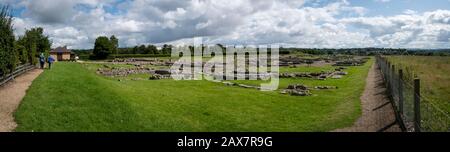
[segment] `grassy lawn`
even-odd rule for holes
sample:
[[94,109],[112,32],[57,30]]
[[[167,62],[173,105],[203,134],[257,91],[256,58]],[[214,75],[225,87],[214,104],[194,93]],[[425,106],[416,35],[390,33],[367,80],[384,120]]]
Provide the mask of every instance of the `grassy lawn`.
[[[94,68],[87,64],[70,63],[58,62],[52,70],[47,70],[34,81],[15,114],[16,121],[18,124],[17,131],[328,131],[349,126],[359,117],[361,112],[359,99],[364,87],[366,75],[373,60],[364,66],[348,68],[350,75],[338,80],[329,80],[323,81],[307,79],[282,79],[280,89],[291,83],[301,83],[309,85],[337,85],[339,90],[313,91],[314,95],[307,97],[299,97],[280,94],[278,91],[268,92],[262,92],[257,90],[226,86],[219,83],[204,81],[145,80],[135,81],[129,80],[117,81],[117,78],[109,78],[97,75]],[[247,83],[258,83],[250,81]]]

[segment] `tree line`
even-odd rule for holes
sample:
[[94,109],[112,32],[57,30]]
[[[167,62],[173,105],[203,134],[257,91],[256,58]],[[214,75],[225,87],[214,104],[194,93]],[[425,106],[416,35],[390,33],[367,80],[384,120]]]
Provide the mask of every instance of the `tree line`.
[[[390,48],[340,48],[336,49],[332,48],[279,48],[279,54],[294,54],[298,53],[314,55],[334,55],[338,54],[351,55],[370,56],[377,55],[410,55],[433,56],[450,56],[450,49],[424,49],[420,50],[416,49]],[[172,46],[165,44],[162,49],[158,49],[153,45],[141,45],[133,47],[117,48],[117,39],[113,36],[109,39],[109,43],[107,37],[103,37],[98,40],[98,45],[96,53],[92,53],[94,49],[82,50],[73,50],[77,55],[83,56],[87,59],[88,56],[91,56],[90,59],[96,59],[122,57],[124,58],[129,57],[153,57],[168,56],[170,55]],[[227,48],[221,44],[215,44],[221,47],[225,53]],[[109,50],[107,46],[115,43],[112,50]],[[189,46],[192,55],[193,54],[194,46]],[[104,53],[97,53],[102,51],[100,50],[108,50],[110,51],[104,51]],[[101,57],[91,57],[97,54]]]
[[299,53],[315,55],[333,55],[337,54],[354,55],[368,56],[377,55],[409,55],[432,56],[450,56],[450,49],[415,49],[393,48],[341,48],[337,49],[329,48],[280,48],[280,54],[284,54]]
[[113,35],[111,37],[101,36],[96,38],[94,46],[95,47],[91,50],[74,50],[75,53],[80,54],[90,54],[90,59],[105,59],[111,57],[115,57],[119,56],[135,54],[138,55],[170,55],[171,50],[172,46],[170,45],[164,44],[162,48],[160,49],[153,45],[141,45],[133,47],[131,47],[119,48],[119,39]]
[[39,27],[26,30],[23,36],[19,36],[17,40],[14,34],[13,22],[13,18],[10,10],[8,6],[2,6],[0,12],[0,76],[13,72],[18,65],[27,64],[25,63],[36,64],[37,62],[37,58],[40,53],[44,53],[48,56],[51,46],[51,42],[48,37],[49,36],[44,35],[44,29]]

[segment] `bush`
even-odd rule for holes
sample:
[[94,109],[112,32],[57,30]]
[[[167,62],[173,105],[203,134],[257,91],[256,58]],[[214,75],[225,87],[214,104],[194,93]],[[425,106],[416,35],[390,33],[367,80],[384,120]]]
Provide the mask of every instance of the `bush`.
[[14,44],[15,42],[15,37],[13,32],[12,21],[12,17],[10,11],[8,7],[2,7],[1,11],[0,12],[0,71],[1,75],[6,74],[12,72],[15,68],[17,60],[15,52]]
[[21,45],[16,45],[15,50],[16,48],[16,54],[18,55],[18,59],[20,63],[21,64],[28,63],[28,53],[25,47]]

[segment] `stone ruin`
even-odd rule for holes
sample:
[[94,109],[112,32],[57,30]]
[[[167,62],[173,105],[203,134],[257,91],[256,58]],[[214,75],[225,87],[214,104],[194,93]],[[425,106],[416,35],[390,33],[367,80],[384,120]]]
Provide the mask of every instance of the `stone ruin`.
[[339,67],[334,70],[336,71],[341,71],[347,69],[347,67]]
[[280,67],[285,66],[290,66],[302,64],[312,64],[316,61],[320,61],[319,60],[311,59],[300,59],[302,58],[287,56],[289,57],[281,57],[279,60],[279,65]]
[[151,75],[149,78],[149,80],[154,80],[165,79],[169,79],[171,77],[171,73],[170,70],[164,70],[158,69],[160,70],[155,70]]
[[132,74],[151,74],[153,70],[150,68],[134,67],[136,68],[101,68],[97,69],[97,73],[105,76],[112,77],[125,77]]
[[308,96],[312,95],[312,94],[309,89],[306,85],[297,84],[293,84],[286,87],[288,88],[283,90],[282,89],[281,94],[289,94],[293,96]]
[[350,59],[338,61],[337,60],[333,66],[361,66],[366,63],[369,59],[370,58],[353,58],[355,59]]
[[97,69],[97,74],[99,74],[110,77],[125,77],[129,75],[136,74],[148,74],[150,75],[149,80],[153,80],[166,79],[170,78],[170,70],[166,70],[162,69],[155,70],[151,68],[143,67],[123,68],[119,68],[111,67],[107,65],[104,65],[104,68],[101,68]]
[[[300,84],[292,84],[287,87],[287,88],[282,90],[280,93],[283,94],[288,94],[294,96],[310,96],[313,94],[309,91],[312,90],[308,86]],[[212,80],[212,81],[217,83],[221,83],[227,86],[235,86],[243,88],[251,89],[255,89],[260,90],[261,88],[257,86],[254,86],[242,84],[231,82],[226,81]],[[316,86],[312,88],[312,89],[317,90],[325,90],[338,89],[338,87],[336,86]]]
[[338,89],[338,87],[334,86],[315,86],[314,89],[319,90],[327,90],[334,89]]
[[316,63],[321,64],[331,64],[335,66],[360,66],[366,63],[369,59],[370,58],[364,57],[350,57],[352,58],[347,57],[333,56],[325,57],[321,57],[312,59],[296,57],[288,56],[284,56],[286,57],[280,57],[279,64],[279,66],[285,66],[296,67],[296,65],[305,64],[311,65]]
[[331,58],[322,57],[310,59],[306,58],[295,57],[289,56],[281,56],[279,60],[279,65],[280,67],[285,66],[296,67],[296,65],[305,64],[309,65],[317,63],[327,64],[331,64],[334,60],[330,59]]
[[166,61],[168,60],[163,60],[155,58],[154,59],[138,58],[127,58],[123,59],[121,58],[117,58],[115,59],[110,61],[111,63],[116,64],[123,64],[139,66],[144,65],[164,66],[170,66],[174,63],[170,61],[172,60]]
[[323,80],[329,77],[332,73],[333,72],[298,72],[296,73],[282,73],[280,74],[280,78],[314,78]]
[[[300,84],[291,84],[285,89],[281,91],[281,94],[288,94],[294,96],[310,96],[313,94],[309,91],[311,90],[308,86]],[[338,87],[334,86],[315,86],[314,89],[317,90],[323,90],[338,89]]]
[[249,80],[267,80],[271,78],[271,73],[259,73],[241,72],[235,72],[234,74],[230,74],[227,78],[227,74],[225,73],[221,73],[218,74],[214,73],[201,73],[207,76],[210,76],[217,80],[224,79],[226,79],[231,80],[229,79],[236,80],[242,79]]
[[[228,86],[237,86],[243,88],[252,89],[256,89],[260,90],[260,87],[247,85],[243,84],[241,84],[230,82],[225,81],[223,82],[222,83]],[[220,82],[222,81],[218,81],[216,82]]]
[[325,80],[328,78],[339,79],[343,77],[344,75],[348,75],[348,72],[340,71],[327,72],[321,71],[323,72],[306,72],[288,73],[282,73],[280,74],[280,78],[312,78],[320,80]]

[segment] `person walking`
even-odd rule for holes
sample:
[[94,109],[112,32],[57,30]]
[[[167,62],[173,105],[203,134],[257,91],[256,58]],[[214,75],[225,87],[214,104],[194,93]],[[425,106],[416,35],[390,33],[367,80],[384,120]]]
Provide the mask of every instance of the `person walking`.
[[44,53],[41,53],[39,57],[40,67],[42,69],[44,69],[45,59]]
[[48,64],[49,67],[47,68],[51,69],[51,66],[55,60],[54,59],[51,55],[49,55],[47,60]]

